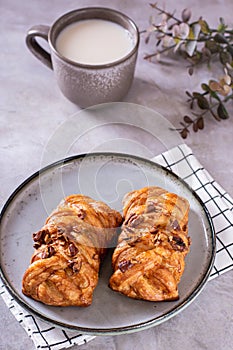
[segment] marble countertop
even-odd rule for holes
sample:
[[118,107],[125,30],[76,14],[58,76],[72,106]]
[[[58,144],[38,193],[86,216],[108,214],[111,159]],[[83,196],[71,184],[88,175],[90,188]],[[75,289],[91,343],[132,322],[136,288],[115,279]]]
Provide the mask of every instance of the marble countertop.
[[[0,58],[1,62],[0,129],[1,184],[0,201],[1,207],[13,191],[23,180],[40,168],[42,156],[51,136],[74,114],[80,109],[64,98],[55,83],[53,72],[41,64],[28,51],[25,44],[25,34],[33,24],[51,24],[58,16],[75,8],[100,5],[117,9],[132,17],[141,31],[147,27],[149,15],[153,12],[148,4],[139,0],[105,1],[81,0],[77,3],[73,0],[64,1],[60,0],[50,2],[43,0],[28,1],[2,0],[1,47]],[[196,300],[180,314],[161,325],[133,334],[102,337],[97,337],[89,343],[79,347],[83,350],[90,349],[113,350],[146,349],[172,350],[185,349],[213,349],[232,350],[233,318],[233,302],[232,297],[233,269],[208,283]],[[153,64],[144,60],[142,56],[151,51],[141,40],[134,82],[130,91],[124,101],[145,106],[160,113],[174,126],[178,126],[182,116],[190,112],[186,101],[185,90],[197,90],[200,83],[214,77],[218,78],[217,72],[209,71],[200,67],[191,78],[184,67],[186,63],[174,61],[167,64]],[[231,152],[233,145],[233,115],[228,120],[219,123],[210,118],[206,122],[205,129],[195,134],[191,133],[186,142],[203,165],[220,184],[233,196],[233,159]],[[73,152],[82,153],[102,146],[105,140],[109,140],[109,134],[114,138],[124,137],[141,142],[152,156],[160,153],[160,146],[147,135],[133,128],[123,129],[103,128],[97,131],[93,130],[79,141],[76,146],[70,149],[66,155]],[[33,344],[0,298],[0,349],[14,350],[33,349]],[[218,21],[219,16],[223,16],[228,24],[232,24],[233,3],[229,0],[209,0],[204,2],[200,0],[195,2],[180,0],[176,6],[178,14],[183,8],[191,6],[195,17],[205,16],[212,25]],[[171,0],[166,0],[167,9],[173,10],[175,5]],[[168,141],[166,147],[170,145],[172,141]],[[104,147],[109,147],[107,142]],[[72,349],[78,349],[77,345]],[[232,105],[230,111],[232,115]]]

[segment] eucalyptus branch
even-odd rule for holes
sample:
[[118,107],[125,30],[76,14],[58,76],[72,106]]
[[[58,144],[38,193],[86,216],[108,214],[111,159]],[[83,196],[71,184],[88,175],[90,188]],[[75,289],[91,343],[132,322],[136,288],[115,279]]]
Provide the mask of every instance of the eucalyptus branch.
[[209,80],[208,84],[201,84],[201,88],[204,92],[186,92],[189,98],[190,108],[192,109],[196,106],[201,112],[192,112],[192,117],[186,115],[180,123],[181,127],[177,128],[182,137],[186,138],[191,128],[196,132],[203,129],[205,124],[204,119],[210,115],[218,121],[229,118],[229,114],[226,108],[227,103],[233,100],[233,28],[228,28],[224,20],[221,16],[217,28],[211,28],[206,21],[202,17],[192,22],[190,20],[192,14],[190,9],[185,8],[181,14],[181,18],[175,17],[175,11],[171,13],[161,8],[156,3],[150,5],[161,17],[161,22],[157,24],[152,20],[148,29],[144,32],[146,36],[145,41],[148,43],[152,33],[156,40],[154,52],[147,54],[144,58],[151,61],[155,57],[159,57],[166,52],[172,51],[176,53],[180,53],[183,58],[189,62],[188,69],[189,74],[192,75],[195,67],[202,63],[207,63],[208,68],[210,68],[210,62],[216,64],[216,60],[212,59],[217,58],[217,64],[221,64],[225,74],[217,80]]
[[190,108],[193,109],[195,101],[198,106],[202,111],[198,113],[191,112],[196,117],[194,118],[189,117],[191,116],[185,115],[182,122],[180,122],[181,127],[180,127],[175,130],[179,131],[182,137],[185,138],[187,137],[191,127],[194,132],[204,129],[204,118],[210,114],[218,121],[224,120],[229,118],[229,115],[225,107],[225,105],[229,100],[233,100],[233,92],[229,95],[222,99],[219,96],[215,91],[211,90],[210,86],[214,86],[213,82],[220,85],[221,84],[213,81],[210,81],[209,84],[202,84],[202,88],[206,91],[203,93],[193,92],[192,94],[186,91],[186,93],[189,97]]

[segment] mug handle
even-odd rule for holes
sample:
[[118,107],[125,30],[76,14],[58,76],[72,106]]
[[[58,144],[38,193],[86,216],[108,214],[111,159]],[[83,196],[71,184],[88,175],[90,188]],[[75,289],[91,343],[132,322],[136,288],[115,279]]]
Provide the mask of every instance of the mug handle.
[[49,53],[44,49],[40,46],[36,39],[36,37],[40,37],[44,39],[48,42],[48,35],[50,28],[49,26],[45,25],[35,25],[28,30],[26,38],[26,42],[27,46],[34,56],[38,59],[44,64],[51,69],[53,69],[51,57],[50,53]]

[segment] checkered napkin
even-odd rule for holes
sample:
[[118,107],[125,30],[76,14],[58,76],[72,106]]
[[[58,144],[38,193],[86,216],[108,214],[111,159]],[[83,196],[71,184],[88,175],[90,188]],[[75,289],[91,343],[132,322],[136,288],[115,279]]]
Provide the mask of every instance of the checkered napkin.
[[[223,189],[210,175],[202,166],[194,156],[190,148],[186,145],[182,144],[154,158],[153,161],[157,162],[175,172],[189,184],[196,192],[205,204],[212,218],[217,239],[217,252],[214,266],[210,275],[210,279],[215,277],[233,268],[233,200]],[[42,321],[30,314],[19,306],[6,290],[5,286],[1,283],[0,293],[6,304],[18,321],[23,327],[33,341],[37,349],[47,349],[56,350],[70,347],[76,344],[81,345],[95,338],[94,336],[85,335],[70,331],[59,329]]]

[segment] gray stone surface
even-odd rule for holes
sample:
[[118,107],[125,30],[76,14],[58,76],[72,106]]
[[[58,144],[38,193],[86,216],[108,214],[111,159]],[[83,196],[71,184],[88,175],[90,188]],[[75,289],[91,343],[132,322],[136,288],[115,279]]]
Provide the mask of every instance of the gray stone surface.
[[[149,15],[153,12],[147,3],[139,0],[110,1],[79,0],[33,1],[1,0],[1,30],[0,43],[1,77],[0,112],[1,123],[0,132],[1,187],[0,200],[1,206],[18,184],[39,168],[45,147],[54,131],[79,109],[62,96],[55,83],[52,71],[41,64],[30,54],[25,45],[25,35],[28,28],[35,24],[50,24],[61,14],[78,7],[100,5],[119,9],[133,18],[141,30],[147,26]],[[135,334],[110,337],[98,337],[91,342],[80,347],[80,349],[122,350],[141,349],[149,350],[208,349],[232,350],[233,318],[233,301],[232,296],[233,270],[208,283],[204,290],[192,304],[180,314],[165,323],[153,328]],[[184,91],[198,88],[200,82],[220,75],[217,71],[208,71],[201,68],[190,78],[185,69],[186,62],[169,62],[169,64],[150,64],[143,59],[144,54],[152,50],[141,41],[139,56],[134,83],[125,101],[147,106],[160,112],[174,125],[178,126],[180,118],[189,111]],[[233,159],[232,155],[233,139],[233,116],[229,120],[219,123],[211,119],[207,120],[205,130],[196,134],[191,134],[187,141],[200,161],[218,182],[233,196]],[[0,298],[0,349],[8,350],[33,349],[33,344]],[[228,23],[232,25],[233,4],[231,0],[186,1],[181,0],[175,5],[172,0],[168,0],[165,7],[172,10],[176,5],[178,11],[190,5],[196,17],[203,15],[214,25],[221,14]],[[87,151],[101,144],[109,131],[102,129],[99,133],[93,132],[84,139],[85,143],[79,143],[76,149],[76,153]],[[158,147],[145,135],[139,135],[139,131],[130,128],[124,131],[128,138],[139,139],[154,154],[158,154]],[[109,130],[113,135],[118,136],[117,130]],[[118,130],[122,138],[122,130]]]

